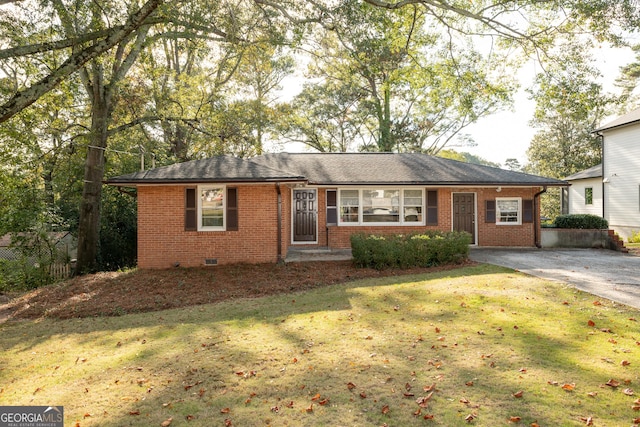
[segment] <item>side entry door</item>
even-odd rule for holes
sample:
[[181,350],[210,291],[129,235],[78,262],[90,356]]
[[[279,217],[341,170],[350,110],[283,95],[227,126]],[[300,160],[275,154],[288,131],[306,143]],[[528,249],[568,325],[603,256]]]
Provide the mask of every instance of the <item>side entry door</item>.
[[476,244],[475,219],[475,193],[453,193],[453,231],[465,231],[471,234],[472,238],[472,244]]

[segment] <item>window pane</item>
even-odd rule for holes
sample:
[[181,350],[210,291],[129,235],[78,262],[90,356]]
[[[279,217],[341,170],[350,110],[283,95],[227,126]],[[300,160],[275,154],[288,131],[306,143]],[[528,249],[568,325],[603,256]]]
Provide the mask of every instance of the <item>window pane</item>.
[[359,190],[340,190],[340,222],[358,222],[359,204]]
[[404,213],[403,217],[405,222],[422,222],[423,218],[423,194],[422,190],[404,190]]
[[592,204],[593,204],[593,189],[592,187],[589,187],[585,188],[585,204],[589,205]]
[[363,222],[399,222],[399,190],[363,190]]
[[498,213],[498,223],[515,223],[519,222],[519,200],[515,199],[506,199],[504,200],[496,200],[496,206]]
[[201,227],[224,227],[223,192],[223,188],[210,188],[201,190]]

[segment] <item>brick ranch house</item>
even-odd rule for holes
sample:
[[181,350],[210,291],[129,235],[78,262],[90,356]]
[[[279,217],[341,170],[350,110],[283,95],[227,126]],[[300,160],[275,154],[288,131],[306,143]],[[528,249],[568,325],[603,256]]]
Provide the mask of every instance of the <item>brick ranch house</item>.
[[167,268],[178,265],[186,267],[246,262],[255,263],[282,261],[290,249],[310,248],[345,249],[350,248],[350,234],[357,233],[394,234],[428,230],[467,231],[472,235],[472,245],[533,247],[539,245],[540,229],[538,197],[549,187],[563,187],[569,185],[563,181],[415,153],[278,153],[246,159],[223,156],[171,165],[111,178],[106,184],[136,188],[138,203],[138,267],[143,268]]

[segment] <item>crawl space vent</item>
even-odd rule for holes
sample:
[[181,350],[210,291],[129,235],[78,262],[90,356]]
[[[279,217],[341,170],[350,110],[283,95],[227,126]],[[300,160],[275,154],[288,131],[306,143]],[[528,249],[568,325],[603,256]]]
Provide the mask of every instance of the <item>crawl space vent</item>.
[[218,263],[217,259],[210,258],[206,258],[208,259],[205,259],[205,265],[210,266],[217,265]]

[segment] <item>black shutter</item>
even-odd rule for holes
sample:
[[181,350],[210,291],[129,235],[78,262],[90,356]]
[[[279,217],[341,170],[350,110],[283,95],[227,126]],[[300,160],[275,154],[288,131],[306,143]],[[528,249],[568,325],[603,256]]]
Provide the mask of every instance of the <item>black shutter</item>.
[[486,200],[485,203],[485,222],[488,223],[495,223],[496,221],[496,205],[495,200]]
[[231,188],[227,187],[226,213],[226,231],[238,231],[238,205],[237,188]]
[[523,200],[522,203],[522,210],[523,208],[522,217],[522,222],[525,223],[532,223],[533,221],[534,214],[533,213],[533,200]]
[[185,231],[197,231],[197,209],[196,188],[185,188]]
[[326,221],[327,225],[337,225],[337,190],[326,190]]
[[428,190],[426,193],[427,197],[426,198],[426,225],[438,225],[438,190]]

